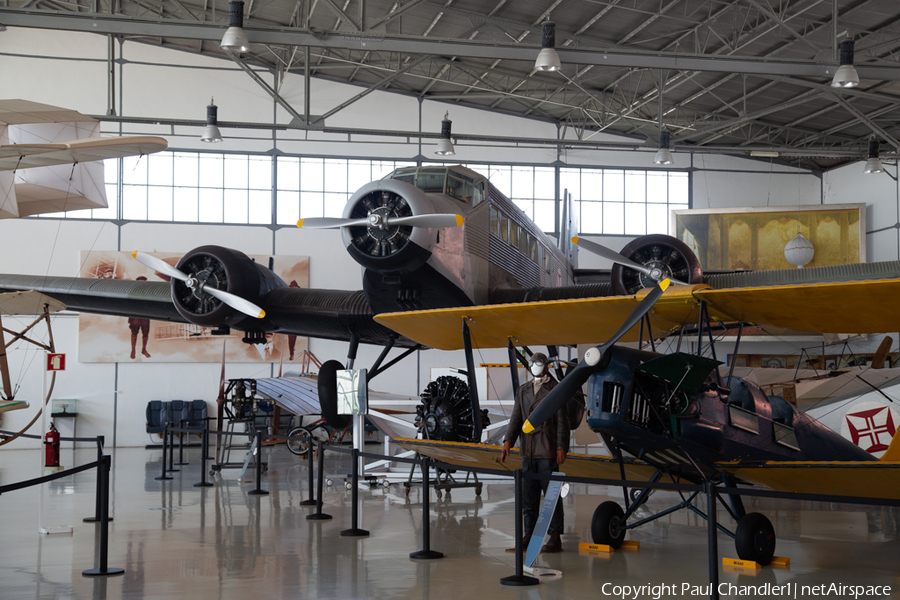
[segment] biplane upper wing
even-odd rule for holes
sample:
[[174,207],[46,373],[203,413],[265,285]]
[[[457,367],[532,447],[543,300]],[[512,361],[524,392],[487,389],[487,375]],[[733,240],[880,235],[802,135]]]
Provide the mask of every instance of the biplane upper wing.
[[[500,462],[501,447],[489,445],[401,438],[392,441],[404,448],[449,464],[502,471],[512,471],[521,468],[521,457],[517,449],[513,449],[505,462]],[[611,457],[573,453],[569,453],[561,469],[568,476],[602,479],[621,479],[619,462]],[[640,460],[625,459],[624,464],[626,479],[632,481],[648,481],[657,469]]]
[[131,136],[129,137],[91,138],[57,143],[35,144],[16,144],[0,146],[0,171],[87,162],[120,157],[146,155],[167,149],[167,142],[164,138],[153,136]]
[[[887,308],[900,293],[900,279],[879,280],[715,290],[706,285],[670,286],[649,312],[655,336],[698,319],[700,302],[706,302],[711,318],[769,325],[819,333],[877,333],[900,330],[900,314]],[[450,350],[463,348],[461,325],[464,319],[468,321],[473,344],[479,347],[505,347],[510,337],[522,345],[601,343],[610,337],[649,290],[643,290],[635,295],[480,306],[382,314],[375,317],[376,321],[414,341],[435,348]],[[635,326],[621,341],[636,341],[639,336],[639,326]]]

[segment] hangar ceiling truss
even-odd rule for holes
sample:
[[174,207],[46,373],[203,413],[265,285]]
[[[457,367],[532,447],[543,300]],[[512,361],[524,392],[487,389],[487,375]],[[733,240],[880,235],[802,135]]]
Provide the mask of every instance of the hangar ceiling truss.
[[[459,105],[487,109],[551,122],[584,140],[603,132],[628,136],[636,144],[656,145],[661,122],[671,131],[674,147],[747,153],[752,149],[780,150],[782,160],[823,169],[854,156],[863,157],[870,135],[882,141],[883,156],[896,153],[900,133],[900,4],[895,0],[245,0],[245,25],[252,49],[236,60],[248,72],[266,69],[275,75],[269,91],[277,96],[278,82],[289,73],[359,85],[360,95],[313,118],[300,106],[287,110],[303,126],[327,126],[330,117],[372,91],[383,90]],[[227,1],[223,0],[7,0],[0,9],[0,22],[6,25],[96,32],[230,59],[217,45],[227,23]],[[855,62],[861,81],[859,88],[837,90],[828,85],[837,66],[838,43],[847,38],[855,41]],[[556,22],[557,47],[564,67],[561,73],[534,72],[533,63],[540,46],[542,21]]]

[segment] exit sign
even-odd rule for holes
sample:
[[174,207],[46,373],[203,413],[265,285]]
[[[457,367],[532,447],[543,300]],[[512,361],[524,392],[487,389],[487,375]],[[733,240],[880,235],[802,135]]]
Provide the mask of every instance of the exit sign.
[[47,364],[46,371],[65,371],[65,354],[47,354]]

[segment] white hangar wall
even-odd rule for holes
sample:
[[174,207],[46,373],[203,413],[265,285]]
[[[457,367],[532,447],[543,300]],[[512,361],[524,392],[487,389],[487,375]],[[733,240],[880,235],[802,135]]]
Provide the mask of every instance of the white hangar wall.
[[[347,256],[337,231],[309,231],[273,226],[153,223],[46,219],[0,220],[0,272],[72,276],[77,272],[80,252],[141,249],[179,252],[210,243],[234,247],[248,253],[306,255],[310,257],[310,287],[351,290],[361,288],[361,268]],[[123,116],[202,120],[211,96],[219,107],[219,122],[290,123],[291,116],[235,64],[181,51],[131,42],[116,45],[116,113]],[[104,435],[121,446],[144,445],[148,440],[143,417],[147,401],[155,399],[215,399],[219,376],[219,364],[89,364],[77,362],[78,317],[64,314],[53,317],[56,349],[69,355],[67,371],[58,377],[54,398],[79,398],[78,436]],[[11,28],[0,36],[0,77],[4,82],[3,95],[74,109],[86,114],[102,115],[107,112],[107,40],[104,36]],[[858,202],[870,181],[852,176],[853,165],[822,178],[808,172],[759,161],[729,157],[675,153],[676,168],[691,170],[694,208]],[[376,91],[328,118],[327,126],[438,133],[445,110],[449,110],[454,132],[555,139],[558,128],[548,123]],[[212,149],[216,152],[281,152],[289,154],[410,160],[432,156],[434,141],[419,142],[418,138],[333,135],[305,131],[224,128],[226,140]],[[459,162],[495,162],[549,165],[649,168],[655,148],[631,152],[569,151],[560,157],[551,148],[507,147],[485,144],[457,144]],[[463,353],[428,350],[414,354],[373,381],[373,389],[416,396],[430,377],[431,367],[464,366]],[[32,402],[32,409],[3,414],[1,428],[15,430],[27,423],[40,399],[42,386],[42,360],[36,351],[19,342],[9,352],[19,398]],[[211,150],[199,141],[200,127],[103,123],[104,133],[162,135],[175,150]],[[311,114],[322,115],[365,88],[315,79],[311,83]],[[869,215],[896,224],[898,193],[879,186],[866,201],[880,206]],[[897,258],[897,229],[877,234],[869,259]],[[280,86],[281,95],[302,114],[304,77],[291,75]],[[277,365],[227,364],[228,378],[268,376],[277,373]],[[346,357],[346,343],[310,339],[310,350],[322,360]],[[482,350],[475,355],[478,362],[507,362],[505,350]],[[361,345],[356,365],[370,366],[381,349]],[[618,250],[632,238],[627,236],[602,236],[602,242]],[[591,268],[609,267],[590,255],[583,255],[580,266]],[[37,448],[37,441],[18,440],[6,448]],[[259,72],[262,79],[275,86],[272,74]]]

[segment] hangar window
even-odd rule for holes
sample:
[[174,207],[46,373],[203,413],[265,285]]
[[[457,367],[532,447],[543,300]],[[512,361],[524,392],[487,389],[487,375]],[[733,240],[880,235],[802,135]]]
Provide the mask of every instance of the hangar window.
[[638,235],[658,233],[670,233],[670,211],[689,208],[689,178],[687,172],[666,170],[634,170],[591,168],[561,168],[560,173],[560,196],[566,190],[573,195],[574,211],[580,225],[579,231],[583,233]]

